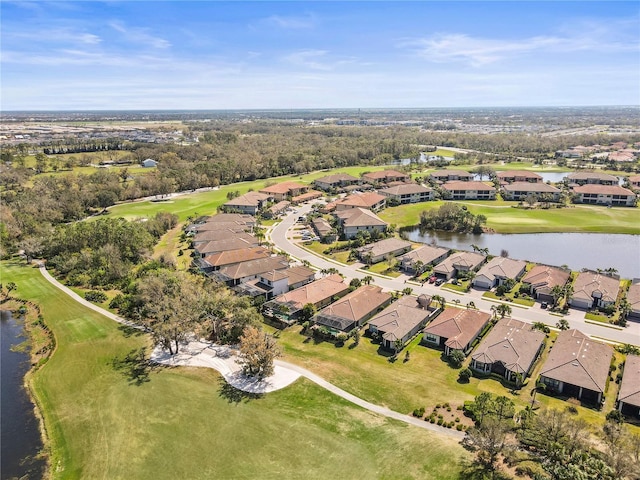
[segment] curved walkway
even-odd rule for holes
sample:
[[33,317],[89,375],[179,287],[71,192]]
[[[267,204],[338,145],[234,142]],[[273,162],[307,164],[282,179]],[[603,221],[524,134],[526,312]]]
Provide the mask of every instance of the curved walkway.
[[[180,354],[173,356],[159,347],[155,347],[150,359],[162,364],[213,368],[219,372],[229,384],[240,390],[251,393],[266,393],[286,387],[302,376],[340,397],[369,411],[415,426],[459,439],[464,438],[464,433],[456,430],[447,429],[366,401],[341,389],[308,370],[293,364],[279,360],[275,361],[274,375],[262,380],[251,379],[242,374],[240,365],[236,361],[237,357],[233,348],[200,341],[194,341],[182,347]],[[39,267],[41,273],[46,280],[82,305],[119,323],[135,328],[143,330],[143,328],[89,302],[56,280],[46,269],[44,263],[40,262]]]

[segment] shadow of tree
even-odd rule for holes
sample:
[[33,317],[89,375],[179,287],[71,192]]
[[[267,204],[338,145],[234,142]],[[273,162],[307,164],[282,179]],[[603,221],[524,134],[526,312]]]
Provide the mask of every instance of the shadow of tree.
[[263,397],[263,394],[247,392],[241,390],[234,387],[221,377],[219,380],[220,383],[218,392],[220,397],[224,398],[231,404],[247,403],[251,400],[259,399]]
[[161,365],[152,362],[148,356],[146,347],[132,350],[122,358],[116,356],[110,363],[114,370],[121,372],[128,380],[129,384],[138,386],[150,381],[150,373],[154,370],[161,368]]
[[120,330],[125,338],[141,336],[142,335],[146,333],[141,329],[133,327],[128,325],[121,324],[118,326],[118,330]]

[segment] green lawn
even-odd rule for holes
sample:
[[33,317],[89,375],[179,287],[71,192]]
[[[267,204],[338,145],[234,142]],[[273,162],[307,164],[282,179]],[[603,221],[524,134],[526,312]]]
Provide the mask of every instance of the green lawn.
[[135,349],[149,346],[147,336],[126,336],[114,322],[81,306],[46,282],[37,269],[4,261],[1,265],[3,281],[15,281],[18,286],[16,294],[40,304],[44,316],[57,339],[57,349],[48,363],[31,377],[33,389],[43,412],[49,437],[54,478],[165,479],[196,478],[414,478],[457,479],[458,460],[466,454],[452,439],[436,437],[433,433],[374,415],[336,397],[307,381],[301,379],[292,386],[257,399],[241,396],[229,389],[216,372],[206,369],[182,368],[153,370],[139,385],[132,381],[126,370],[114,368],[113,363]]
[[376,274],[380,274],[392,277],[396,277],[400,276],[400,272],[397,269],[389,270],[389,266],[387,262],[383,260],[383,261],[363,268],[363,270]]
[[[470,212],[474,214],[481,214],[487,217],[487,227],[492,229],[499,233],[532,233],[555,232],[587,232],[640,234],[640,208],[619,207],[609,208],[600,206],[580,205],[572,205],[566,208],[545,210],[541,209],[528,210],[516,208],[512,208],[517,202],[498,201],[454,202],[467,206]],[[380,218],[391,224],[399,226],[415,225],[419,223],[420,213],[424,210],[438,208],[445,202],[441,201],[434,201],[387,208],[379,213]]]

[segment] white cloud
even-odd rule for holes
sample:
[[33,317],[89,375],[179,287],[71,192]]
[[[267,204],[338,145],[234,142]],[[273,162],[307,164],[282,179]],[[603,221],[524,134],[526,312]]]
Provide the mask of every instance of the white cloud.
[[569,53],[582,51],[609,52],[639,51],[638,42],[626,42],[621,39],[614,40],[609,34],[610,29],[601,26],[600,28],[586,31],[581,30],[571,35],[559,36],[550,35],[544,36],[537,36],[516,40],[475,37],[465,34],[437,34],[424,38],[407,39],[399,42],[398,47],[408,48],[415,54],[430,61],[439,63],[452,62],[465,62],[477,67],[529,53]]
[[110,27],[123,35],[125,39],[132,42],[147,45],[153,47],[153,48],[164,49],[171,47],[171,43],[167,40],[159,37],[154,36],[148,33],[148,29],[133,27],[128,27],[119,21],[113,21],[109,23]]

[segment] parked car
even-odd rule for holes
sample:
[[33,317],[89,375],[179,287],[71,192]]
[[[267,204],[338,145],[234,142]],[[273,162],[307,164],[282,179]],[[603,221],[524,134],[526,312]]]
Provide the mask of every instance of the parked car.
[[437,277],[435,276],[431,276],[430,278],[429,276],[428,283],[434,284],[433,283],[436,281]]
[[438,286],[442,285],[445,281],[444,279],[438,279],[435,281],[435,285]]
[[543,309],[547,309],[548,305],[548,302],[544,301],[542,302],[541,303],[541,308]]

